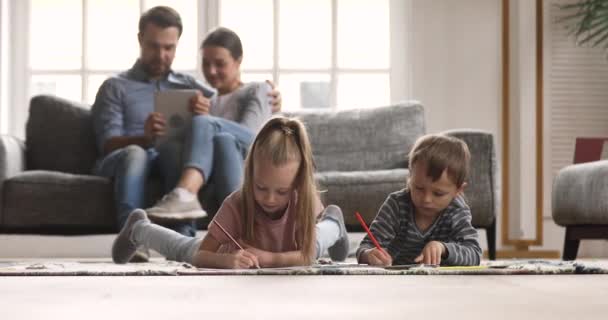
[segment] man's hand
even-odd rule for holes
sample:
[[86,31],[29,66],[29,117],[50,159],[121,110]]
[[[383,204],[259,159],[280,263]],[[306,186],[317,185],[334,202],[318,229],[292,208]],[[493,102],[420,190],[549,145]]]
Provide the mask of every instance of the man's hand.
[[442,258],[446,252],[446,249],[443,243],[438,241],[431,241],[426,244],[421,253],[414,261],[417,263],[440,265]]
[[362,256],[362,262],[367,262],[367,264],[374,266],[388,266],[392,265],[392,257],[387,253],[383,250],[379,250],[378,248],[374,248],[363,251]]
[[276,113],[281,111],[282,107],[282,97],[280,92],[276,87],[274,83],[270,80],[266,80],[267,83],[271,86],[272,90],[272,91],[268,93],[268,95],[271,99],[271,101],[272,113]]
[[152,145],[157,138],[164,135],[166,132],[166,122],[163,115],[157,112],[152,112],[146,120],[144,127],[144,134],[147,141],[149,145]]
[[204,97],[202,93],[198,90],[196,96],[192,97],[190,100],[190,110],[193,114],[198,115],[207,115],[209,114],[210,106],[210,101],[208,98]]

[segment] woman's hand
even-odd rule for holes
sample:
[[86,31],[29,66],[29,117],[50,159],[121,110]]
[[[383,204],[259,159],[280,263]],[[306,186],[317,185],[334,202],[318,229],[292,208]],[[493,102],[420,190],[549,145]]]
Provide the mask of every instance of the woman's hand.
[[204,97],[200,91],[197,91],[195,96],[190,99],[190,110],[193,114],[198,115],[207,115],[209,114],[210,106],[210,101],[208,98]]
[[438,241],[431,241],[426,244],[421,253],[414,261],[417,263],[440,265],[442,257],[446,253],[446,249],[443,243]]
[[282,97],[280,92],[276,87],[274,83],[270,80],[266,80],[267,83],[271,86],[272,90],[272,91],[268,93],[268,95],[271,99],[271,101],[272,113],[276,113],[281,111],[282,107]]

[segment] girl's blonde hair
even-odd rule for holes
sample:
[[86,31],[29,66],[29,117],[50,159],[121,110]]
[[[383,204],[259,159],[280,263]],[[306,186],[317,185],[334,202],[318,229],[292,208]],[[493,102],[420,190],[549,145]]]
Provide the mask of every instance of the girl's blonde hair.
[[317,189],[314,178],[314,167],[311,147],[306,129],[302,122],[297,119],[282,117],[274,117],[267,122],[258,133],[248,153],[245,163],[244,179],[241,190],[243,205],[243,234],[246,241],[250,242],[254,240],[254,217],[255,211],[254,186],[254,167],[256,161],[267,161],[274,166],[281,166],[295,160],[300,163],[293,185],[297,193],[296,222],[297,230],[295,239],[298,247],[307,263],[311,263],[315,253],[315,216],[314,212],[317,194]]

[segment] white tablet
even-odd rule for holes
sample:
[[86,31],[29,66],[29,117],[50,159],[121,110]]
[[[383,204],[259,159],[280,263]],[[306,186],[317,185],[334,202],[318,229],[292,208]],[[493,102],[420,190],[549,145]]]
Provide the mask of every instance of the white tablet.
[[180,133],[185,126],[191,121],[192,114],[189,107],[191,98],[197,94],[197,89],[181,89],[179,90],[171,90],[159,91],[155,93],[154,106],[155,111],[164,115],[167,125],[167,131],[165,137],[157,140],[157,145],[168,138]]

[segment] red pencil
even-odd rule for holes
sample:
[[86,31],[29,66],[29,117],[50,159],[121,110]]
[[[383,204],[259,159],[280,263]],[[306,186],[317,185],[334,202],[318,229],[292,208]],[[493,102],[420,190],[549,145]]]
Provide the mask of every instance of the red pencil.
[[385,253],[386,253],[380,246],[377,240],[373,235],[366,224],[361,215],[357,212],[355,212],[355,215],[358,220],[376,247],[376,248]]

